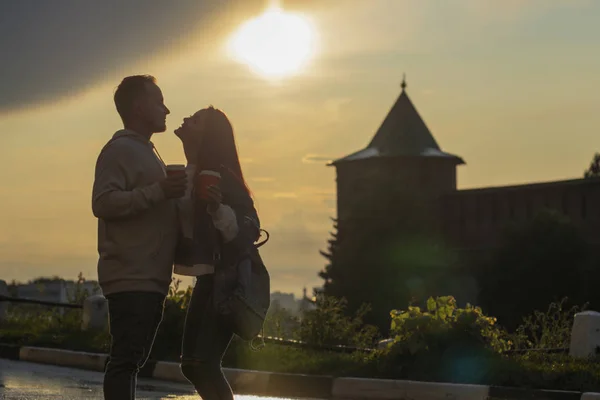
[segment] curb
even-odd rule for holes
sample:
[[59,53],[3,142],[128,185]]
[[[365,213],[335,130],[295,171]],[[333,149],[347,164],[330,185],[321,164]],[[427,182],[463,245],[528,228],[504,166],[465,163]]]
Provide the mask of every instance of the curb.
[[[540,390],[534,390],[478,385],[361,378],[337,378],[326,376],[291,374],[224,368],[224,372],[235,394],[246,394],[284,397],[359,400],[423,399],[430,400],[526,400],[600,400],[600,393],[588,392]],[[0,358],[103,372],[108,358],[106,354],[89,353],[57,349],[0,344]],[[181,383],[188,383],[182,373],[178,363],[158,361],[148,361],[140,372],[140,376]]]

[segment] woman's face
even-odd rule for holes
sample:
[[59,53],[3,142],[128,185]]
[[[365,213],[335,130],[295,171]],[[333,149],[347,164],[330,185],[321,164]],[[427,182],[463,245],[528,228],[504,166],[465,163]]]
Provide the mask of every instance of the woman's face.
[[175,134],[181,138],[189,137],[193,136],[197,137],[201,137],[204,132],[204,130],[206,123],[207,112],[205,110],[201,110],[188,117],[185,117],[180,127],[175,130]]

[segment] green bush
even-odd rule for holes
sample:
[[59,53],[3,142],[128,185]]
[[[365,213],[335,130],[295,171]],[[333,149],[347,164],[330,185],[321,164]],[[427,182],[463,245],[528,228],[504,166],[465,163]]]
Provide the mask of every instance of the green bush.
[[318,296],[316,303],[316,308],[312,310],[308,310],[303,313],[297,333],[297,338],[304,342],[316,345],[344,345],[365,348],[369,348],[373,346],[378,335],[378,331],[376,327],[369,325],[364,325],[363,320],[364,316],[370,311],[370,307],[364,305],[351,317],[347,316],[346,309],[347,303],[345,299],[338,299],[334,297],[324,296]]
[[268,337],[274,337],[288,339],[297,339],[296,333],[300,324],[300,318],[292,314],[292,312],[287,309],[281,307],[276,301],[269,309],[265,320],[264,329],[264,335]]
[[324,351],[273,344],[268,344],[259,351],[253,351],[247,343],[234,338],[223,360],[223,366],[228,367],[286,373],[312,374],[338,376],[373,376],[368,371],[372,370],[373,355],[358,352],[350,353],[343,353]]
[[550,304],[546,312],[534,311],[531,315],[524,317],[522,324],[517,328],[515,332],[511,337],[515,345],[515,348],[520,350],[535,349],[549,349],[568,348],[570,344],[570,337],[575,314],[587,309],[587,304],[581,306],[574,306],[568,309],[564,308],[568,298],[564,298],[559,302],[554,302]]
[[156,336],[151,356],[154,359],[174,361],[178,361],[180,356],[182,339],[187,308],[191,298],[192,292],[191,286],[186,289],[180,289],[180,285],[181,281],[173,279],[168,295],[165,301],[163,319]]
[[392,310],[391,334],[395,335],[393,347],[404,346],[412,354],[422,350],[431,350],[441,345],[450,344],[454,342],[469,342],[481,347],[485,347],[499,353],[504,352],[510,349],[511,343],[507,338],[506,332],[495,324],[496,319],[484,315],[479,307],[474,307],[469,304],[463,309],[457,307],[455,298],[451,296],[445,296],[434,298],[429,298],[427,302],[427,311],[421,311],[420,307],[409,307],[407,311]]
[[505,362],[501,368],[497,368],[493,377],[495,385],[506,386],[558,390],[590,391],[595,392],[600,391],[600,364],[595,360],[585,360],[573,358],[566,354],[547,354],[536,352],[532,352],[524,355],[511,357],[511,362]]
[[[256,352],[247,343],[235,337],[222,363],[227,367],[278,372],[465,383],[532,388],[589,391],[600,391],[600,364],[595,360],[577,360],[563,354],[545,354],[533,351],[520,355],[510,354],[510,349],[567,347],[573,316],[581,307],[565,308],[564,301],[551,304],[546,312],[537,312],[526,318],[514,334],[509,335],[496,324],[496,319],[483,314],[480,308],[468,305],[460,309],[452,296],[429,298],[426,309],[415,307],[391,312],[392,344],[386,349],[368,352],[358,351],[350,354],[270,344]],[[0,342],[106,353],[109,349],[110,339],[108,331],[80,331],[81,311],[28,305],[10,305],[8,317],[0,328]],[[378,337],[375,328],[364,326],[362,318],[369,308],[363,308],[351,317],[346,316],[346,301],[329,297],[319,297],[315,309],[296,316],[280,308],[271,309],[265,325],[265,333],[272,334],[284,333],[287,337],[318,345],[348,344],[359,347],[371,347]],[[193,289],[180,290],[178,281],[174,281],[165,304],[165,312],[151,358],[178,362],[186,310]],[[74,295],[71,301],[77,301],[78,295]]]
[[109,335],[107,329],[100,331],[81,331],[81,309],[66,309],[62,311],[58,308],[51,308],[29,304],[12,305],[8,306],[7,315],[0,329],[0,342],[13,344],[34,346],[67,348],[71,350],[98,352],[107,352],[109,348]]
[[480,308],[469,305],[465,308],[457,308],[455,299],[451,296],[431,298],[427,301],[427,310],[423,311],[418,307],[410,307],[405,311],[392,310],[391,315],[392,319],[391,330],[393,340],[381,363],[382,373],[390,377],[405,377],[415,379],[430,379],[442,381],[468,381],[474,383],[484,381],[490,365],[502,353],[510,349],[511,343],[506,333],[495,324],[495,318],[484,315]]

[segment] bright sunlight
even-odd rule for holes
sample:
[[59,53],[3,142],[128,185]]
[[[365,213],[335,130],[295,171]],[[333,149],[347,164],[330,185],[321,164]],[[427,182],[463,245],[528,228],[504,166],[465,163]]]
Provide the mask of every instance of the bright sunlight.
[[256,72],[269,78],[283,78],[300,72],[307,64],[314,54],[315,40],[315,30],[307,18],[301,15],[286,12],[277,7],[271,7],[261,15],[243,24],[233,35],[229,43],[229,50],[234,59],[246,64]]

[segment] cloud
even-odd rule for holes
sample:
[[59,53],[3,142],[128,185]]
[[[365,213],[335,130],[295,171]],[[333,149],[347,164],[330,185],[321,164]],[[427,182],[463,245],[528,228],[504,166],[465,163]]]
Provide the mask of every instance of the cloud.
[[308,252],[319,258],[318,251],[321,247],[325,245],[328,238],[326,229],[317,229],[310,224],[311,214],[299,209],[283,214],[275,224],[269,224],[265,228],[270,232],[271,236],[268,248],[269,253],[277,254],[280,266],[297,265],[299,260],[306,258]]
[[274,193],[273,196],[274,198],[283,199],[294,199],[298,197],[298,195],[294,192],[277,192],[279,193]]
[[282,290],[299,292],[303,286],[307,285],[309,289],[322,283],[317,274],[327,262],[319,253],[319,249],[326,249],[328,235],[326,230],[318,230],[308,222],[312,215],[301,210],[297,210],[284,214],[276,223],[263,227],[270,232],[270,241],[260,250],[273,279],[273,290]]
[[297,296],[302,295],[302,290],[305,286],[309,297],[313,292],[313,288],[318,287],[322,287],[323,283],[322,279],[318,277],[318,270],[311,270],[304,267],[292,267],[284,269],[272,269],[272,286],[272,292],[278,291],[286,293],[293,293]]
[[303,164],[304,163],[327,163],[333,160],[334,158],[335,157],[321,155],[313,154],[306,154],[302,159]]
[[362,0],[280,0],[280,3],[284,9],[293,11],[298,10],[314,10],[317,8],[329,7],[338,5],[343,4],[347,5],[351,3],[357,3]]
[[94,281],[97,277],[96,269],[97,255],[91,254],[88,256],[68,255],[40,257],[39,259],[9,258],[2,258],[0,261],[0,271],[2,271],[2,279],[9,281],[14,279],[21,282],[25,282],[36,277],[49,276],[58,275],[66,279],[76,279],[79,272],[83,272],[85,278]]
[[309,195],[313,196],[330,198],[336,196],[336,192],[334,191],[328,190],[324,190],[320,188],[303,187],[303,191],[306,191]]
[[24,107],[73,95],[90,88],[99,83],[114,81],[116,86],[120,77],[133,73],[153,73],[142,67],[145,61],[163,55],[171,55],[178,49],[195,43],[195,35],[205,30],[215,33],[210,27],[235,22],[235,18],[229,18],[219,24],[214,23],[226,13],[233,15],[240,10],[242,3],[246,9],[256,10],[265,3],[260,0],[223,0],[216,2],[211,1],[181,0],[170,2],[159,0],[72,0],[52,1],[20,0],[0,2],[0,52],[2,59],[0,66],[0,112]]
[[249,179],[253,182],[260,183],[270,183],[275,181],[275,179],[271,177],[256,177]]
[[[153,73],[146,68],[150,61],[177,57],[185,49],[193,49],[195,53],[207,52],[220,43],[220,38],[250,16],[260,14],[271,0],[179,0],[175,1],[153,0],[72,0],[50,1],[24,0],[12,1],[0,0],[0,53],[2,57],[0,68],[0,113],[49,102],[78,94],[98,85],[114,82],[115,87],[123,76],[138,73]],[[281,0],[282,7],[295,11],[311,11],[339,6],[342,0]]]
[[478,0],[462,0],[461,4],[465,11],[478,20],[485,23],[490,22],[499,22],[504,23],[509,22],[513,22],[521,18],[539,15],[546,11],[558,8],[567,7],[586,7],[593,3],[591,0],[557,0],[553,1],[539,0],[504,0],[501,2],[489,2]]

